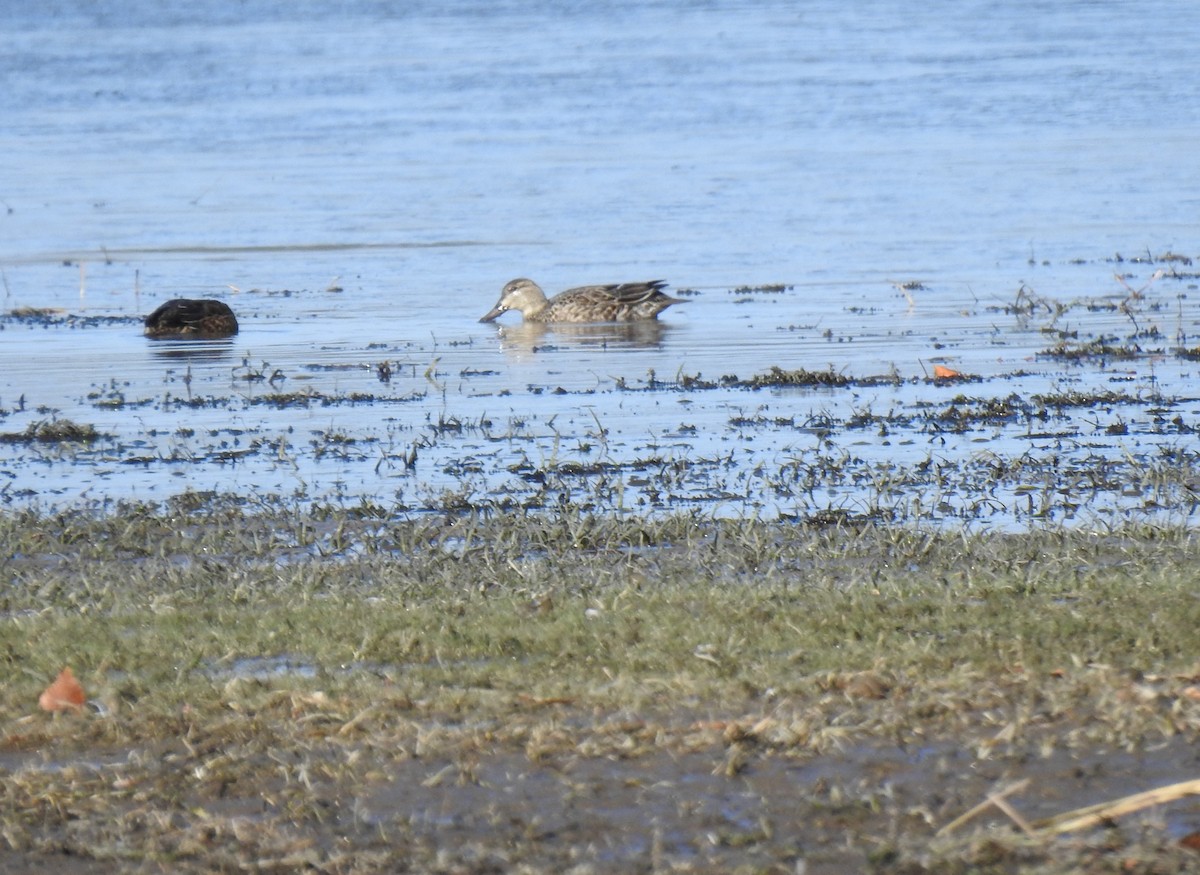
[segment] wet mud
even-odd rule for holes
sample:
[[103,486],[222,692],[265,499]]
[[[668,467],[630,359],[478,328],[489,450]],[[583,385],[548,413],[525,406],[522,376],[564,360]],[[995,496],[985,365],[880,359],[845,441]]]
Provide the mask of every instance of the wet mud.
[[[456,756],[318,743],[301,757],[269,746],[249,759],[240,778],[204,741],[72,758],[4,754],[0,765],[21,784],[36,784],[39,773],[53,773],[97,794],[96,804],[75,803],[75,822],[37,835],[13,835],[19,848],[0,856],[0,872],[97,872],[121,865],[122,849],[104,844],[145,819],[145,847],[128,847],[129,860],[173,860],[178,872],[238,868],[359,872],[408,870],[446,872],[750,872],[781,873],[1024,871],[1056,857],[1099,871],[1195,871],[1195,854],[1181,843],[1200,823],[1200,806],[1187,798],[1073,837],[1024,843],[1014,816],[1028,825],[1074,809],[1174,783],[1200,766],[1192,743],[1179,739],[1134,754],[1117,750],[993,757],[945,742],[851,744],[821,755],[789,755],[760,748],[739,724],[703,720],[684,727],[627,718],[599,723],[595,750],[561,752],[562,740],[545,737],[521,750],[480,749],[468,742]],[[960,832],[985,835],[964,848],[962,835],[930,840],[934,829],[1021,781],[1021,791],[1006,798],[1011,814],[988,808]],[[183,769],[196,775],[184,797],[168,802],[157,795]],[[360,777],[353,783],[335,778],[353,761]],[[676,749],[663,749],[662,735],[676,736]]]

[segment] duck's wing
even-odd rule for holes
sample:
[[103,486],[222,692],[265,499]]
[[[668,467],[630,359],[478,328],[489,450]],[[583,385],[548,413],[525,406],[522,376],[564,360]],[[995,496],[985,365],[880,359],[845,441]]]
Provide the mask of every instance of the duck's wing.
[[584,298],[597,303],[613,303],[627,306],[631,306],[651,300],[662,294],[667,283],[663,280],[589,286],[568,290],[562,294],[564,298],[568,296]]
[[145,325],[151,329],[203,330],[207,325],[215,320],[220,320],[224,323],[237,324],[230,308],[222,302],[208,299],[172,299],[161,305],[145,319]]
[[179,299],[172,299],[162,304],[145,319],[146,327],[184,326],[198,322],[205,314],[204,302],[199,300]]

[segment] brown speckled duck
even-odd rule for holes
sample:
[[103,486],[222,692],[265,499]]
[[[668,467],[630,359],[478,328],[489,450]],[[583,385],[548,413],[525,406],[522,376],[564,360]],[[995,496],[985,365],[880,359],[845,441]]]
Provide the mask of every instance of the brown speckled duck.
[[224,302],[210,299],[174,299],[164,303],[145,319],[145,335],[157,339],[218,339],[232,336],[238,333],[239,327],[234,313]]
[[525,278],[517,278],[506,284],[496,305],[479,321],[490,322],[509,310],[521,311],[525,322],[546,323],[576,323],[625,322],[655,319],[662,310],[676,303],[684,303],[682,299],[670,297],[663,292],[666,282],[661,280],[618,284],[585,286],[569,289],[548,300],[542,289],[534,282]]

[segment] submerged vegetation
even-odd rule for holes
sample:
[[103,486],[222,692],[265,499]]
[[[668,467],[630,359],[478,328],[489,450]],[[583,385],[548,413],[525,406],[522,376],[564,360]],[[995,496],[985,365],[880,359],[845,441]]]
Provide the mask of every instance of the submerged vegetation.
[[[1159,829],[1024,837],[1003,817],[988,816],[947,836],[934,834],[1002,782],[1033,776],[1033,786],[1011,802],[1032,819],[1130,790],[1126,750],[1160,761],[1153,774],[1187,770],[1200,719],[1195,633],[1200,617],[1193,581],[1200,545],[1180,527],[964,535],[825,520],[823,525],[705,519],[693,514],[630,518],[599,516],[568,505],[553,515],[469,511],[410,517],[380,508],[292,508],[191,493],[163,508],[129,503],[104,514],[16,512],[0,516],[5,586],[0,646],[9,680],[0,691],[2,838],[11,858],[35,868],[63,858],[194,871],[245,867],[331,871],[567,871],[586,845],[607,848],[589,870],[795,871],[797,865],[908,872],[1018,869],[1122,871],[1129,860],[1156,867],[1188,859]],[[38,714],[38,693],[66,665],[72,668],[89,696],[83,713]]]
[[[672,343],[676,327],[655,322],[649,334],[597,325],[453,337],[427,348],[413,342],[330,345],[335,354],[272,362],[227,345],[161,346],[148,372],[103,378],[69,401],[12,393],[0,407],[1,506],[73,507],[77,499],[104,510],[123,498],[222,488],[233,471],[259,495],[352,507],[362,502],[414,513],[482,509],[553,512],[565,504],[602,512],[889,524],[1018,528],[1034,523],[1178,525],[1195,514],[1200,457],[1189,443],[1198,428],[1189,293],[1193,279],[1171,252],[1105,261],[1092,294],[1057,295],[1024,282],[992,303],[976,298],[960,309],[942,303],[945,284],[911,279],[889,280],[885,298],[847,304],[840,323],[784,326],[763,321],[812,290],[774,284],[731,290],[748,304],[760,346],[736,347],[736,357]],[[0,329],[39,331],[24,311],[0,317]],[[952,315],[923,319],[930,304]],[[1138,280],[1133,264],[1155,271]]]
[[37,421],[27,426],[22,432],[8,433],[0,433],[0,443],[19,444],[39,443],[44,444],[73,443],[90,443],[102,437],[94,425],[77,423],[67,419],[56,419],[47,421]]

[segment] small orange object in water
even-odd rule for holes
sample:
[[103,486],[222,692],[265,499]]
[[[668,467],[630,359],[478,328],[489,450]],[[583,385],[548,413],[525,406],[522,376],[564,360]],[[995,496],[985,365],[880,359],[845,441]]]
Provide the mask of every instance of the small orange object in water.
[[73,710],[77,711],[81,710],[86,700],[84,690],[69,667],[65,667],[56,678],[43,692],[39,699],[39,706],[44,710],[48,711]]
[[954,369],[941,365],[935,364],[933,367],[933,376],[935,380],[946,380],[963,379],[966,375]]

